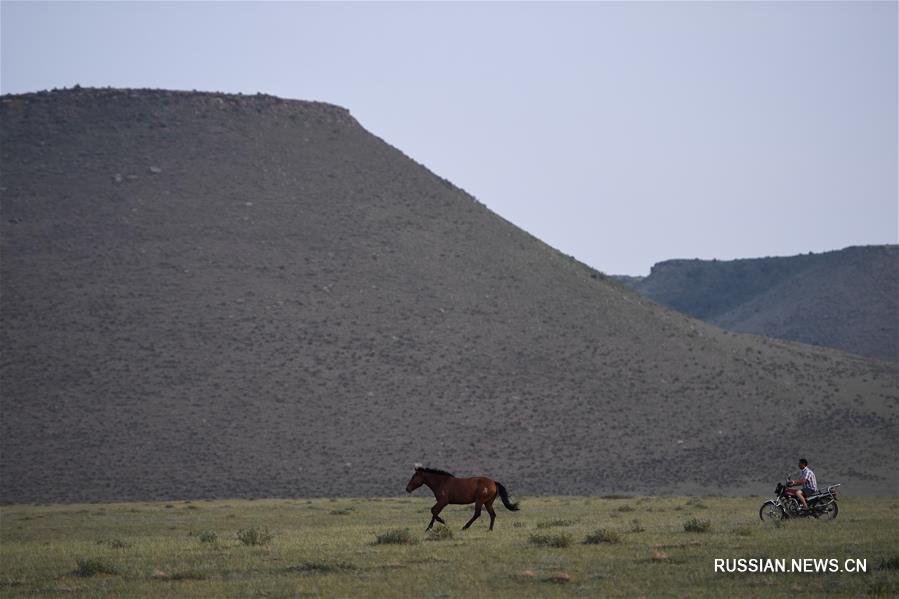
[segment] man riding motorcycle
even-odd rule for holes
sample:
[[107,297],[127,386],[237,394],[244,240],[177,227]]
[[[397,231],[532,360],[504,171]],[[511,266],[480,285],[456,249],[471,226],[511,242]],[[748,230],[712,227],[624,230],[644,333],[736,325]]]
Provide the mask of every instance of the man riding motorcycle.
[[801,489],[796,493],[804,510],[809,510],[806,497],[816,494],[818,490],[816,478],[814,473],[808,466],[808,461],[804,458],[800,458],[799,463],[801,478],[788,481],[791,486],[795,486],[802,485]]
[[775,487],[775,497],[764,502],[759,511],[759,516],[762,521],[779,521],[786,518],[809,517],[826,521],[836,519],[839,510],[837,500],[837,489],[841,484],[828,484],[823,492],[819,489],[815,475],[808,467],[808,462],[804,458],[799,461],[801,471],[800,478],[792,479],[789,474]]

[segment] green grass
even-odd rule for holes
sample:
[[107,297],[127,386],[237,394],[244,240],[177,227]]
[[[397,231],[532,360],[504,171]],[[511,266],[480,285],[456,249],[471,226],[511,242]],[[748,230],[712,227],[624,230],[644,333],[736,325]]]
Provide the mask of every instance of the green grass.
[[[46,596],[133,597],[396,597],[567,597],[572,596],[783,597],[801,592],[806,596],[895,596],[899,591],[899,542],[897,538],[897,499],[843,497],[839,517],[834,522],[788,521],[777,527],[757,520],[761,498],[702,498],[701,506],[684,498],[523,497],[521,512],[498,511],[494,532],[486,530],[490,519],[483,517],[465,532],[459,530],[471,515],[471,507],[450,506],[441,513],[452,533],[424,534],[433,501],[425,496],[361,500],[281,500],[139,503],[0,507],[0,597]],[[867,573],[715,573],[714,558],[762,558],[866,558]],[[702,535],[686,531],[684,524],[692,520],[711,523]],[[640,512],[637,526],[632,515],[620,509],[626,503]],[[267,542],[245,545],[238,536],[243,531],[244,537]],[[439,534],[440,542],[425,542]]]
[[529,542],[534,545],[541,546],[561,548],[569,547],[573,541],[572,535],[569,533],[558,533],[556,534],[532,534],[529,538]]

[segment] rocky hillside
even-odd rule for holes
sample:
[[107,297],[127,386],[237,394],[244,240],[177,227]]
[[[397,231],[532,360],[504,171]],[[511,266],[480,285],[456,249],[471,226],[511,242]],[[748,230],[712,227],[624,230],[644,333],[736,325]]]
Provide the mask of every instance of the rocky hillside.
[[414,462],[500,479],[515,497],[535,493],[684,492],[700,489],[764,493],[803,453],[823,480],[841,480],[849,493],[894,493],[899,366],[825,349],[728,332],[665,308],[548,247],[362,128],[343,107],[269,97],[139,90],[75,89],[0,98],[0,282],[1,347],[0,500],[12,502],[174,498],[401,495]]
[[656,264],[647,278],[622,277],[618,280],[659,303],[727,329],[829,347],[852,353],[899,362],[899,245],[849,247],[840,251],[787,257],[750,259],[730,261],[672,260]]

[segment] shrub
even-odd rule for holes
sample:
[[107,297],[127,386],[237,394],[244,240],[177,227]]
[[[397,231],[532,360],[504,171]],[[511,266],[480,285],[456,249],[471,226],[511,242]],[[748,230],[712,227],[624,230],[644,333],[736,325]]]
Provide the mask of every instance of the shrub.
[[585,544],[620,543],[622,539],[621,533],[608,529],[599,529],[587,536],[584,542]]
[[711,529],[711,522],[708,520],[699,520],[694,518],[684,523],[684,528],[685,532],[691,532],[700,533],[709,532]]
[[532,534],[529,539],[530,543],[535,545],[562,548],[570,546],[572,542],[572,536],[568,533],[562,533],[558,534]]
[[635,511],[635,508],[628,504],[625,504],[620,506],[616,509],[620,512],[630,512]]
[[204,530],[199,533],[198,537],[201,542],[206,543],[217,543],[217,533],[211,530]]
[[101,574],[118,574],[117,570],[111,565],[99,558],[89,558],[87,559],[81,559],[77,560],[77,567],[73,573],[74,575],[82,577],[90,577]]
[[273,539],[273,534],[266,528],[254,528],[242,529],[237,532],[237,537],[240,542],[245,545],[249,546],[268,545]]
[[375,544],[414,544],[419,543],[417,539],[413,537],[409,529],[395,529],[382,534],[376,537]]

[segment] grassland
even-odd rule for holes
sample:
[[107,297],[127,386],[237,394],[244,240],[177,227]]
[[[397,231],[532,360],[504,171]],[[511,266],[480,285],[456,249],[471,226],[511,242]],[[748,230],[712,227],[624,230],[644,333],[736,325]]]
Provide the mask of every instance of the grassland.
[[[495,531],[488,533],[486,513],[468,532],[459,530],[470,515],[470,507],[451,507],[442,512],[450,527],[430,536],[425,534],[431,499],[417,496],[404,498],[169,502],[0,507],[0,596],[179,597],[341,597],[374,596],[417,597],[708,596],[897,596],[899,585],[899,499],[843,497],[839,518],[833,522],[789,521],[780,526],[762,524],[756,514],[762,498],[546,497],[524,498],[520,513],[499,509]],[[715,573],[714,558],[802,558],[866,559],[866,573]]]

